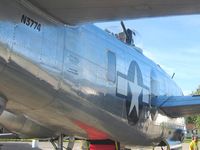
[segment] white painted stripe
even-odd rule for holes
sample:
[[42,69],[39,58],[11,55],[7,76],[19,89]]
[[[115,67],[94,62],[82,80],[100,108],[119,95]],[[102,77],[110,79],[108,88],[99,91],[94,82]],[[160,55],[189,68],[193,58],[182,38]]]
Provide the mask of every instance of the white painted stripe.
[[117,93],[123,95],[123,96],[127,96],[127,92],[128,82],[127,80],[119,76],[118,75],[117,82]]
[[150,99],[150,95],[149,90],[147,90],[143,88],[143,102],[144,102],[148,104],[149,104]]

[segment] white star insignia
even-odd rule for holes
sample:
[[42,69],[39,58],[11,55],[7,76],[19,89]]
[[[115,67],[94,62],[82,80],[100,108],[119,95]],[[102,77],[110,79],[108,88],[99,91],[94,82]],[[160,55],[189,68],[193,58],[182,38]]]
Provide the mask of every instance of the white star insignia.
[[137,114],[138,116],[139,114],[139,96],[142,90],[142,86],[141,88],[138,84],[137,71],[135,68],[135,73],[134,82],[130,82],[129,80],[129,86],[131,90],[132,96],[131,103],[129,111],[129,115],[130,115],[134,107],[135,106]]

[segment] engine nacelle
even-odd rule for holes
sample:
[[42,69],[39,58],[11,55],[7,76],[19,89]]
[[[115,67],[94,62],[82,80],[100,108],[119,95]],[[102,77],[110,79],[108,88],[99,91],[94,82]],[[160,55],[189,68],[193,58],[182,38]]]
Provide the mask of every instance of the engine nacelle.
[[184,135],[184,130],[180,129],[176,129],[173,134],[171,138],[172,141],[178,141],[183,142],[185,134]]
[[16,115],[7,111],[3,111],[3,112],[0,116],[0,124],[5,128],[12,132],[20,136],[18,137],[27,138],[46,138],[53,137],[53,131],[43,126],[42,126],[26,117],[22,115]]
[[7,101],[5,98],[1,97],[0,98],[0,116],[5,109]]

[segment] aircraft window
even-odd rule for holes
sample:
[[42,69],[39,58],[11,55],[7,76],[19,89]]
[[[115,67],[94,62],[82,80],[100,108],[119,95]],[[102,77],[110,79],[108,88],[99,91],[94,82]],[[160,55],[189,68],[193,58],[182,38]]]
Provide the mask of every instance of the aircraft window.
[[116,76],[116,57],[115,53],[114,53],[110,51],[108,51],[108,68],[107,79],[110,81],[115,82]]

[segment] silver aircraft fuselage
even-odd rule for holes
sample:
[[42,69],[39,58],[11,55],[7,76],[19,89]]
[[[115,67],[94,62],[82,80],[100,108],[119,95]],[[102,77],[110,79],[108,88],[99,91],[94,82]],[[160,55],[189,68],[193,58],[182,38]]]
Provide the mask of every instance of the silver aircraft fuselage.
[[[170,77],[156,64],[143,55],[136,47],[129,46],[114,37],[92,25],[70,26],[65,25],[53,19],[24,1],[16,0],[0,0],[0,95],[6,99],[5,111],[21,116],[31,121],[25,129],[24,124],[28,124],[25,120],[16,122],[11,125],[0,117],[0,124],[5,126],[11,131],[27,137],[40,137],[42,138],[55,136],[61,133],[72,136],[88,139],[110,139],[118,141],[126,145],[133,145],[148,146],[157,144],[164,139],[168,139],[173,136],[177,129],[184,129],[185,126],[183,118],[173,119],[159,113],[159,111],[151,106],[151,99],[155,96],[177,96],[182,95],[181,91]],[[33,122],[46,129],[35,132]],[[3,112],[2,116],[8,115]]]

